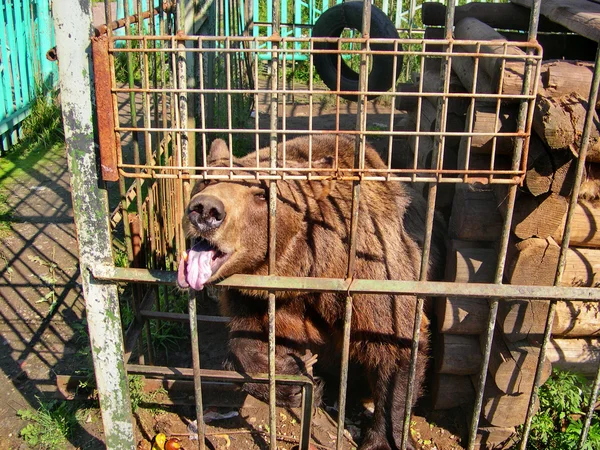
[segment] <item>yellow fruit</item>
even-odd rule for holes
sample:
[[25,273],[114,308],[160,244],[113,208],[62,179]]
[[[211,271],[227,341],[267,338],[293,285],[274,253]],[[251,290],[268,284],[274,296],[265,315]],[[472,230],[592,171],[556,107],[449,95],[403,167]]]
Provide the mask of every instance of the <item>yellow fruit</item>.
[[153,441],[152,450],[166,450],[165,448],[165,444],[167,440],[167,436],[163,433],[159,433],[154,437]]

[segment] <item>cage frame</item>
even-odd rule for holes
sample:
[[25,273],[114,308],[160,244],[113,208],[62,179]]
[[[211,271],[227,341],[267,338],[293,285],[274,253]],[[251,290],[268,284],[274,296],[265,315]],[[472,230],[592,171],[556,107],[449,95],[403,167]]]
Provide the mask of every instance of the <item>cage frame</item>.
[[[94,363],[108,448],[134,448],[126,372],[152,373],[152,369],[129,368],[124,357],[124,341],[120,326],[116,282],[171,284],[175,281],[174,272],[115,267],[111,252],[110,231],[105,194],[102,189],[95,157],[92,94],[89,54],[90,0],[54,3],[54,15],[58,53],[63,63],[59,65],[67,147],[84,288]],[[312,290],[346,293],[346,316],[344,338],[344,362],[341,373],[340,416],[338,423],[338,448],[341,448],[346,387],[349,334],[353,295],[361,293],[406,293],[428,295],[466,296],[491,299],[481,374],[470,430],[468,448],[472,450],[477,429],[499,300],[503,297],[549,299],[549,311],[521,446],[525,448],[542,371],[541,366],[550,337],[556,304],[559,299],[598,300],[598,288],[558,287],[564,270],[572,220],[593,122],[593,107],[587,112],[581,143],[575,186],[571,195],[554,286],[540,287],[503,285],[502,277],[517,187],[522,178],[523,147],[516,148],[514,166],[509,181],[508,213],[504,223],[501,248],[494,283],[473,285],[424,281],[433,217],[433,210],[438,182],[467,182],[471,174],[464,172],[462,180],[440,177],[446,173],[432,167],[429,177],[417,178],[415,172],[428,173],[426,169],[415,170],[395,179],[389,170],[373,179],[430,183],[427,233],[424,246],[420,281],[362,280],[352,278],[354,245],[350,244],[347,279],[300,279],[273,276],[275,264],[275,226],[269,236],[270,276],[234,275],[218,285],[230,287],[251,287],[269,291],[269,374],[251,376],[252,381],[267,382],[270,388],[271,449],[276,447],[274,383],[300,383],[306,391],[304,436],[300,446],[307,449],[310,434],[311,384],[306,378],[276,376],[274,361],[275,292],[281,290]],[[212,374],[200,368],[197,335],[196,297],[190,294],[188,319],[192,333],[193,363],[200,448],[204,448],[202,413],[201,379],[213,376],[240,382],[240,376],[233,373]],[[286,175],[286,169],[277,167],[277,142],[279,136],[293,134],[288,130],[277,131],[278,105],[277,96],[292,93],[278,87],[276,77],[272,77],[270,91],[274,100],[269,131],[271,155],[270,168],[256,168],[272,186]],[[168,36],[172,43],[170,53],[177,57],[180,88],[160,92],[180,94],[180,123],[188,124],[185,92],[207,93],[202,87],[188,89],[184,54],[190,52],[185,42],[209,39]],[[356,155],[364,155],[365,137],[369,135],[365,125],[367,84],[366,51],[359,51],[362,60],[357,118],[357,135]],[[204,125],[196,126],[177,127],[114,127],[114,132],[151,131],[177,134],[180,144],[182,161],[189,160],[187,133],[212,131]],[[141,178],[159,178],[160,167],[120,163],[120,176],[134,178],[141,190]],[[175,172],[173,178],[182,185],[182,195],[189,194],[191,180],[198,178],[210,179],[210,175],[191,173],[199,167],[190,163],[167,168]],[[361,181],[369,179],[359,165],[344,179],[353,183],[353,218],[357,215]],[[280,53],[285,53],[285,37],[270,40],[271,68],[277,74]],[[527,46],[534,49],[540,10],[541,0],[534,0]],[[597,56],[588,105],[596,103],[600,81],[600,49]],[[455,41],[451,34],[455,1],[449,0],[447,9],[445,45],[451,49]],[[434,152],[442,152],[445,131],[411,133],[435,138]],[[158,93],[149,88],[112,88],[111,93],[147,94]],[[276,189],[270,189],[270,222],[273,226],[276,215]],[[362,36],[369,36],[370,8],[364,7]],[[600,386],[600,366],[595,377],[590,404],[595,404]],[[581,438],[580,449],[590,426],[593,408],[589,408]],[[177,2],[178,30],[185,29],[181,9],[184,2]],[[273,28],[278,30],[280,17],[276,1],[273,8]],[[447,62],[454,54],[448,49],[442,71],[446,81],[449,73]],[[521,101],[520,130],[527,122],[527,109]],[[422,297],[418,297],[415,324],[419,323],[423,308]],[[443,119],[447,96],[439,102],[438,115]],[[404,422],[405,437],[408,429],[411,408],[408,404]],[[419,326],[414,326],[413,347],[418,341]],[[367,46],[376,41],[367,37],[358,41]],[[527,70],[524,91],[534,75]],[[498,173],[493,170],[486,174],[475,174],[484,179]],[[355,237],[357,220],[352,220],[351,233]],[[524,100],[535,98],[535,87],[532,94],[524,95]],[[419,103],[428,94],[421,92],[417,95]],[[407,399],[412,395],[412,380],[407,391]],[[136,39],[121,36],[114,39],[129,41]],[[413,348],[412,379],[416,353]],[[116,368],[115,372],[105,371],[106,367]],[[231,127],[225,132],[240,131]],[[468,97],[474,99],[478,96],[472,93]],[[462,43],[478,45],[476,41]],[[222,167],[224,173],[232,167]],[[125,48],[124,53],[134,52]]]

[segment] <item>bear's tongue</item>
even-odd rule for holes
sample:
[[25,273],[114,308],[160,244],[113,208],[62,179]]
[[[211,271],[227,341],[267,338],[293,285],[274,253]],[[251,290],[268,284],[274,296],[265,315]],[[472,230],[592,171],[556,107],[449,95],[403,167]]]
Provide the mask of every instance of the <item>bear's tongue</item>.
[[215,253],[215,249],[205,241],[200,241],[191,248],[188,252],[187,261],[181,260],[178,272],[178,282],[181,287],[190,287],[195,290],[202,290],[205,284],[212,275],[211,263]]

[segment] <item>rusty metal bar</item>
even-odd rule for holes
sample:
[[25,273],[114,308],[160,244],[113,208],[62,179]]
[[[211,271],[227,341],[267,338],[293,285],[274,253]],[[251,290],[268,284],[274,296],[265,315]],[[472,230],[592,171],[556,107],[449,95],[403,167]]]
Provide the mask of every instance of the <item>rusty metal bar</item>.
[[301,408],[302,412],[299,449],[306,449],[310,450],[311,427],[313,411],[314,395],[314,387],[312,383],[304,384],[302,388],[302,401]]
[[[277,169],[277,143],[278,96],[279,57],[280,21],[280,2],[273,2],[272,14],[271,67],[270,79],[271,83],[270,100],[270,169]],[[276,380],[275,351],[276,347],[275,336],[275,325],[276,303],[275,292],[268,292],[268,342],[269,406],[270,444],[270,450],[276,450]],[[276,272],[276,224],[277,202],[277,185],[275,180],[271,180],[269,184],[268,251],[269,256],[268,263],[268,274],[272,277]],[[308,441],[305,448],[308,449]]]
[[192,360],[194,384],[195,402],[197,422],[198,438],[198,449],[205,450],[205,427],[203,414],[202,391],[202,371],[200,361],[200,354],[199,345],[197,313],[196,292],[190,289],[188,293],[189,326],[190,328]]
[[[111,82],[108,48],[108,37],[104,36],[97,38],[92,38],[92,51],[94,66],[94,81],[96,105],[97,109],[101,111],[110,111],[112,107]],[[115,128],[115,122],[113,114],[101,114],[97,116],[97,127],[102,175],[103,181],[117,181],[119,177],[117,169],[117,158]]]
[[[447,132],[445,133],[433,131],[389,131],[383,130],[379,131],[365,130],[363,134],[367,136],[371,135],[382,136],[437,136],[456,137],[469,136],[473,137],[477,136],[516,137],[523,138],[527,135],[523,132]],[[254,130],[230,128],[199,128],[177,127],[172,128],[154,127],[136,127],[118,126],[115,131],[147,131],[162,132],[166,131],[183,132],[209,132],[213,133],[224,132],[234,132],[242,134],[253,134],[257,132],[261,134],[269,134],[269,130]],[[317,129],[313,129],[310,133],[305,130],[299,130],[287,129],[285,134],[294,134],[298,135],[305,134],[331,134],[332,130]],[[354,136],[361,135],[360,131],[356,130],[339,130],[339,134]],[[142,92],[142,89],[113,89],[113,92],[126,92],[133,93]],[[521,100],[534,100],[533,96],[521,96]],[[458,97],[468,97],[468,94],[458,94],[447,98]],[[169,92],[176,93],[184,92],[179,89],[173,89]],[[280,135],[285,133],[281,130],[276,130],[276,134]],[[488,100],[496,97],[489,96],[484,98]],[[353,92],[339,91],[339,93],[355,93]],[[205,94],[211,92],[210,90],[204,90]],[[256,93],[250,90],[246,93]],[[428,96],[438,97],[434,94]],[[285,95],[290,93],[286,90]]]
[[[597,100],[600,81],[600,46],[597,51],[593,77],[590,89],[588,105],[581,141],[574,184],[570,199],[562,242],[557,270],[554,282],[556,286],[560,284],[566,263],[566,256],[569,245],[573,215],[577,202],[589,144],[590,133],[595,114],[594,104]],[[535,401],[539,393],[539,389],[542,373],[542,363],[545,359],[546,351],[554,321],[556,306],[556,299],[550,303],[546,321],[546,325],[534,381],[534,385],[529,405],[520,448],[525,450],[530,432]],[[586,427],[582,432],[579,449],[581,449],[591,421],[586,416]],[[593,386],[597,395],[597,383]],[[590,405],[590,409],[593,413],[594,408]],[[597,373],[596,382],[599,375]]]
[[[406,449],[410,435],[410,423],[418,354],[421,325],[423,314],[424,296],[417,296],[413,326],[413,334],[411,350],[411,357],[409,371],[409,377],[406,392],[404,417],[401,450]],[[430,184],[427,197],[427,209],[425,233],[421,258],[421,263],[419,281],[427,281],[430,255],[431,241],[433,230],[437,189],[437,182]],[[440,132],[440,135],[435,137],[432,153],[431,170],[441,170],[443,163],[443,148],[445,140],[446,119],[448,107],[448,99],[441,96],[438,99],[436,114],[436,132]],[[448,0],[445,29],[446,37],[450,42],[449,54],[452,55],[452,33],[454,21],[455,0]],[[449,92],[451,61],[451,56],[447,56],[442,59],[440,74],[444,82],[443,92]],[[423,77],[421,75],[420,90],[422,91]],[[418,143],[414,146],[418,150]]]
[[[342,450],[346,409],[350,341],[353,299],[350,293],[346,298],[344,321],[344,329],[341,360],[338,408],[336,450]],[[359,220],[361,179],[352,181],[352,195],[347,268],[346,279],[353,279],[355,271],[356,259],[357,235]],[[359,92],[357,99],[356,126],[357,133],[355,142],[354,167],[360,169],[364,168],[364,163],[366,147],[366,141],[365,137],[367,112],[367,97]],[[366,40],[358,45],[368,53],[370,49],[369,43],[371,19],[371,2],[363,2],[361,37]],[[367,91],[369,72],[367,53],[362,53],[360,58],[359,81],[359,91]],[[337,102],[337,114],[339,114],[339,96]],[[338,57],[340,68],[342,63]],[[340,72],[338,69],[338,83]]]
[[[135,345],[140,337],[141,332],[144,328],[145,322],[142,315],[142,311],[151,307],[155,300],[154,294],[154,290],[150,289],[146,293],[140,305],[136,306],[135,315],[134,319],[126,331],[124,339],[124,361],[129,362],[132,353]],[[151,345],[149,341],[147,345]]]
[[[167,375],[160,378],[143,377],[143,392],[151,393],[163,389],[168,391],[168,395],[160,395],[153,399],[149,398],[142,403],[146,404],[158,404],[162,406],[168,405],[173,406],[193,404],[193,391],[194,387],[193,380],[181,379],[170,379]],[[235,383],[204,381],[203,386],[205,397],[205,405],[219,407],[242,408],[246,396]],[[57,391],[54,397],[63,400],[97,400],[96,396],[92,393],[81,392],[80,383],[88,381],[87,376],[65,375],[56,375],[56,381]]]
[[[394,125],[394,119],[396,112],[396,101],[397,97],[394,95],[391,99],[390,112],[389,125],[389,129],[393,131]],[[388,155],[386,163],[388,169],[391,169],[392,164],[393,150],[393,137],[391,134],[388,138]],[[393,57],[392,74],[392,79],[396,81],[398,72],[402,70],[402,67],[398,68],[398,57]],[[394,82],[391,91],[392,94],[396,93],[396,86]],[[394,41],[394,51],[398,51],[398,43]],[[389,174],[385,181],[390,181]]]
[[[207,381],[245,383],[251,382],[265,384],[269,384],[269,375],[262,373],[245,373],[222,370],[200,369],[200,374],[203,380]],[[139,365],[129,364],[126,366],[128,374],[133,374],[159,376],[167,376],[174,379],[196,378],[194,369],[177,367],[155,366]],[[278,382],[282,384],[289,385],[312,386],[312,381],[307,377],[303,375],[288,375],[280,374],[276,376]]]
[[[170,35],[153,35],[152,39],[177,42],[195,41],[200,42],[209,41],[215,43],[220,43],[229,40],[233,42],[254,42],[262,44],[267,44],[277,41],[283,42],[283,38],[278,37],[212,36],[188,36],[181,34],[176,36]],[[497,41],[470,39],[443,39],[369,38],[370,44],[380,43],[390,44],[395,41],[408,46],[437,45],[448,45],[452,42],[456,46],[473,46],[478,43],[499,45]],[[310,50],[308,47],[304,48],[279,47],[278,52],[282,54],[298,53],[303,54],[337,54],[342,53],[351,55],[370,54],[368,50],[352,48],[343,50],[328,48]],[[368,38],[362,38],[288,37],[284,39],[288,43],[303,43],[316,42],[323,43],[364,44]],[[387,55],[396,54],[400,55],[447,56],[444,52],[429,50],[377,50],[376,54]],[[534,59],[542,59],[542,46],[535,41],[529,42],[510,41],[506,44],[512,48],[533,49],[540,52]],[[263,47],[259,48],[253,47],[241,48],[235,47],[230,50],[236,53],[268,53],[273,51]],[[220,47],[199,49],[187,48],[191,52],[214,53],[222,53],[224,49]],[[131,41],[140,40],[139,36],[112,36],[110,41]],[[501,56],[508,60],[523,60],[529,58],[519,54],[508,54]],[[477,56],[490,58],[499,57],[494,53],[482,53]],[[473,52],[456,52],[454,56],[473,56]],[[133,52],[138,51],[130,48],[124,52]],[[166,52],[173,53],[173,49],[167,49]],[[151,51],[158,52],[159,48]]]
[[[474,98],[487,99],[500,99],[514,103],[515,100],[526,99],[533,99],[534,97],[529,94],[519,94],[511,95],[507,94],[467,93],[453,92],[447,93],[425,92],[405,92],[363,91],[359,90],[355,91],[347,91],[339,89],[331,90],[317,90],[280,88],[278,92],[288,95],[297,94],[308,95],[318,93],[331,96],[338,94],[388,95],[391,97],[411,97],[424,98],[431,97],[454,98],[461,98],[470,99]],[[150,88],[144,89],[140,87],[113,87],[111,92],[120,93],[140,93],[144,92],[151,93],[177,93],[181,92],[194,93],[207,93],[238,94],[242,93],[253,94],[267,93],[272,91],[252,88],[241,89],[191,88],[187,89],[175,88]],[[484,132],[476,135],[481,135],[483,136],[497,134],[490,132]],[[503,135],[512,135],[508,132],[496,133]],[[454,53],[451,57],[462,56],[458,53]],[[118,53],[124,53],[124,49],[120,49]],[[269,130],[261,130],[264,134]],[[147,51],[151,52],[152,48]],[[342,130],[346,132],[350,130]]]
[[[468,450],[474,450],[477,430],[483,399],[483,394],[491,352],[498,307],[499,297],[491,297],[490,307],[484,343],[483,358],[478,383],[475,404],[469,434]],[[512,164],[512,169],[516,170],[524,165],[522,161],[527,158],[529,141],[529,133],[531,129],[531,119],[533,115],[534,99],[528,101],[524,99],[520,101],[517,125],[517,131],[525,133],[524,139],[517,139],[515,143]],[[508,188],[507,209],[500,242],[494,283],[501,284],[505,266],[510,234],[510,227],[512,220],[517,190],[517,186],[513,185]],[[539,62],[537,71],[533,74],[531,63],[533,55],[529,55],[525,62],[525,72],[523,81],[522,94],[529,94],[532,89],[532,95],[536,96],[539,76]],[[539,5],[541,0],[535,0],[530,19],[530,38],[535,41],[537,30],[537,25],[539,21]],[[503,55],[502,69],[507,56]],[[505,55],[508,49],[505,45],[504,51]]]
[[[206,180],[235,180],[239,181],[246,180],[281,180],[285,178],[287,180],[307,180],[306,176],[300,175],[264,175],[257,174],[252,177],[244,176],[240,177],[232,176],[207,176]],[[362,181],[387,181],[385,176],[372,177],[364,176],[342,176],[334,178],[339,181],[354,181],[360,178]],[[179,180],[186,179],[200,179],[204,177],[196,175],[179,176],[176,174],[160,174],[155,177],[161,179]],[[489,174],[499,174],[495,171],[485,170],[474,170],[472,171],[457,171],[449,172],[457,175],[470,174],[480,175]],[[519,185],[520,177],[513,176],[513,178],[501,179],[496,179],[493,184],[514,185]],[[477,176],[469,176],[470,183],[477,183],[486,184],[489,177]],[[418,169],[401,169],[393,173],[406,174],[420,174],[423,172]],[[438,181],[437,177],[430,177],[420,176],[415,183],[425,183]],[[455,178],[446,177],[438,182],[442,183],[460,183],[463,179],[458,176]],[[392,181],[411,181],[411,177],[394,177],[390,176],[386,178]],[[312,180],[329,180],[332,178],[322,175],[312,177]],[[133,178],[136,176],[129,173],[121,171],[121,175],[126,178]],[[151,175],[143,175],[139,178],[151,178]],[[443,175],[448,172],[439,172],[434,175]],[[432,173],[428,169],[425,173]],[[513,175],[511,172],[505,175]],[[180,216],[174,213],[175,217]]]
[[[147,309],[141,309],[140,313],[145,318],[149,320],[153,319],[158,320],[187,323],[189,320],[189,314],[185,313],[178,313],[155,311]],[[220,316],[213,316],[197,314],[196,318],[198,322],[219,323],[227,324],[230,320],[230,317]]]
[[91,6],[89,0],[81,0],[76,2],[53,2],[53,14],[59,62],[59,75],[66,144],[67,148],[75,223],[77,229],[80,265],[96,382],[101,406],[106,448],[113,449],[135,448],[135,443],[128,384],[123,356],[123,338],[120,319],[117,288],[115,283],[100,282],[91,275],[91,268],[99,264],[110,266],[112,262],[111,239],[106,213],[108,209],[106,194],[100,188],[100,182],[97,169],[93,137],[93,110],[90,80],[91,66],[89,54],[91,19]]
[[587,439],[592,420],[595,414],[596,409],[595,405],[596,405],[600,388],[600,364],[599,364],[594,381],[590,398],[588,405],[588,409],[579,442],[578,449],[582,450]]
[[[237,274],[216,283],[217,286],[233,288],[244,288],[262,290],[312,292],[310,291],[339,292],[357,294],[411,294],[429,296],[449,296],[453,297],[464,296],[486,299],[490,297],[522,299],[545,299],[598,300],[598,288],[587,287],[499,285],[489,283],[461,283],[408,281],[390,280],[342,279],[307,277],[306,278],[277,276],[263,277],[255,275],[245,275]],[[158,270],[122,268],[96,264],[91,270],[95,279],[106,281],[133,282],[155,284],[176,284],[177,272]]]
[[351,332],[351,326],[353,306],[353,299],[351,295],[347,295],[345,300],[344,321],[341,364],[340,385],[340,392],[338,398],[338,417],[337,432],[336,449],[343,449],[344,420],[345,418],[348,376],[349,355]]

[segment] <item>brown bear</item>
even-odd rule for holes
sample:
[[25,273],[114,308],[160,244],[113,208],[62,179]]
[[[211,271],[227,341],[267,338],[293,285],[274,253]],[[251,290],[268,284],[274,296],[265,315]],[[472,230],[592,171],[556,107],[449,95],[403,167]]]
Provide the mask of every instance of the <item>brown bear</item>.
[[[179,265],[178,278],[179,287],[200,290],[205,285],[235,274],[268,275],[268,186],[263,182],[251,180],[238,181],[198,182],[193,190],[183,223],[187,234],[198,241]],[[360,446],[361,450],[395,449],[400,447],[416,304],[416,295],[354,295],[351,327],[350,364],[361,371],[365,388],[370,389],[374,403],[373,421]],[[286,180],[277,182],[276,251],[276,275],[300,277],[345,278],[347,270],[352,190],[350,181],[328,181]],[[426,205],[424,199],[408,186],[398,182],[367,181],[361,184],[354,278],[381,280],[416,280],[419,276],[422,243],[425,232]],[[338,373],[342,343],[345,293],[311,292],[278,292],[276,298],[276,371],[285,374],[308,374],[315,359],[306,355],[319,355],[315,369]],[[231,317],[228,367],[247,373],[268,371],[268,325],[266,292],[246,289],[223,290],[220,301],[223,313]],[[312,168],[332,168],[336,161],[339,168],[354,168],[354,139],[346,136],[313,136],[312,149]],[[308,167],[309,139],[305,137],[286,141],[285,164],[291,170]],[[427,362],[428,332],[426,318],[421,326],[413,404],[420,392]],[[443,251],[443,228],[436,223],[429,268],[429,279],[437,278]],[[229,151],[224,141],[215,139],[210,149],[209,164],[214,167],[229,166]],[[277,386],[277,403],[281,406],[299,406],[301,397],[300,388],[293,386]],[[385,169],[385,165],[376,151],[366,145],[365,168]],[[257,167],[257,154],[252,153],[240,158],[233,158],[234,167]],[[243,389],[268,402],[267,385],[247,384]],[[258,151],[259,167],[269,167],[269,148]],[[284,150],[279,143],[278,151],[280,167]],[[410,436],[408,448],[415,448]]]

